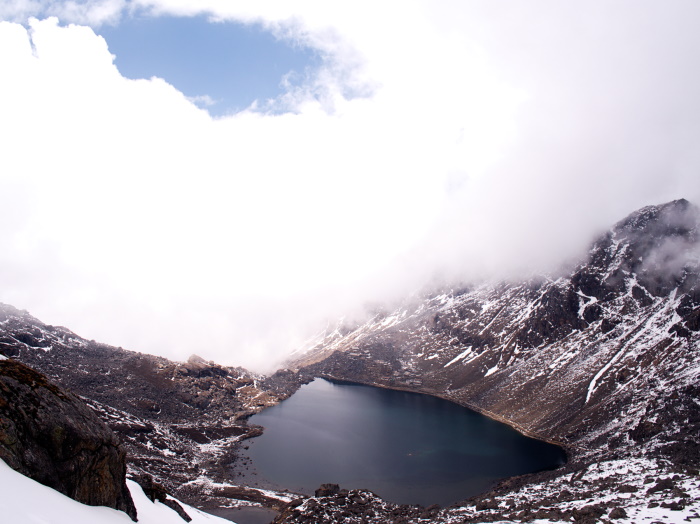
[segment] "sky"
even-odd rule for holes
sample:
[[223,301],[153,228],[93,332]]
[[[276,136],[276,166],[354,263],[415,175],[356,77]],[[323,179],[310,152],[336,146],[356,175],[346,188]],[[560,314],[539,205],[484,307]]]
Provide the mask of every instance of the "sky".
[[25,309],[47,323],[65,326],[88,339],[180,360],[194,353],[216,361],[265,371],[337,317],[354,318],[370,306],[399,299],[432,283],[515,277],[556,268],[583,255],[596,235],[637,208],[682,197],[700,203],[700,70],[700,34],[696,29],[700,6],[693,0],[593,0],[580,4],[552,0],[355,2],[175,0],[14,0],[0,4],[0,263],[0,301]]
[[122,75],[131,79],[161,77],[214,117],[231,115],[247,108],[254,103],[260,110],[275,111],[274,100],[293,87],[298,87],[320,64],[320,59],[312,48],[289,40],[283,41],[259,25],[222,21],[213,24],[206,15],[186,17],[170,16],[154,16],[138,12],[124,18],[117,24],[104,24],[96,29],[97,34],[105,38],[111,54],[115,56],[115,64]]

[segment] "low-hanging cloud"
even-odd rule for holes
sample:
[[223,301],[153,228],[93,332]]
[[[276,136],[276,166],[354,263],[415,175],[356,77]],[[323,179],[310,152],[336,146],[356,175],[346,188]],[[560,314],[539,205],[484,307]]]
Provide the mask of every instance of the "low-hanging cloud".
[[[133,349],[185,359],[192,352],[227,363],[269,367],[327,320],[344,315],[366,302],[393,299],[420,287],[437,273],[449,281],[553,269],[564,260],[581,255],[595,234],[639,206],[684,197],[699,203],[700,76],[694,67],[700,57],[700,38],[692,24],[700,10],[694,2],[589,2],[580,7],[542,0],[531,3],[452,2],[356,3],[342,7],[282,2],[145,1],[81,2],[59,12],[60,2],[16,2],[0,11],[0,58],[1,170],[0,189],[8,202],[0,212],[0,299],[31,311],[46,321],[65,325],[82,335]],[[273,114],[250,110],[215,120],[163,80],[122,78],[104,41],[85,25],[60,25],[56,19],[34,20],[26,27],[15,23],[25,16],[60,15],[62,23],[90,24],[113,23],[135,11],[183,16],[206,14],[217,19],[261,24],[282,38],[298,40],[321,51],[325,63],[308,83],[281,97]]]

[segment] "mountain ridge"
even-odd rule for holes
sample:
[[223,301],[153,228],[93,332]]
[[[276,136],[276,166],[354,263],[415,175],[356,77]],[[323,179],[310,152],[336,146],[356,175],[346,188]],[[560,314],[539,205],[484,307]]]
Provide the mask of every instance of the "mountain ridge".
[[[66,328],[47,325],[26,312],[9,305],[0,304],[0,353],[41,372],[63,387],[81,397],[120,438],[128,454],[128,472],[133,479],[148,473],[179,499],[201,507],[227,506],[241,493],[231,489],[232,494],[211,485],[232,480],[228,465],[235,460],[237,447],[245,440],[261,433],[262,429],[248,424],[247,417],[289,396],[293,390],[285,381],[254,374],[242,368],[227,367],[193,356],[188,362],[177,362],[84,339]],[[242,490],[248,499],[279,505],[287,496]]]
[[[441,396],[504,422],[529,435],[565,446],[570,462],[560,470],[503,481],[493,492],[464,503],[459,511],[446,510],[432,518],[437,522],[480,522],[492,520],[529,520],[538,510],[543,517],[559,520],[599,519],[614,509],[610,500],[641,515],[643,505],[657,504],[629,472],[655,479],[678,477],[692,483],[700,466],[700,418],[696,412],[700,399],[700,363],[697,355],[700,344],[700,250],[698,209],[684,199],[641,209],[618,222],[592,244],[587,257],[567,275],[465,286],[412,302],[375,317],[353,329],[334,330],[307,353],[288,365],[311,375]],[[596,465],[615,471],[605,483],[599,483],[597,497],[609,500],[593,513],[578,514],[593,493],[583,485],[573,490],[575,481]],[[283,522],[299,522],[332,510],[336,501],[329,500],[317,508],[301,507],[298,516],[289,514]],[[699,506],[677,490],[675,508]],[[553,487],[570,493],[559,505]],[[631,485],[627,501],[616,494]],[[377,522],[389,521],[389,508]],[[527,497],[513,496],[518,490],[530,493]],[[512,508],[507,499],[519,501]],[[628,472],[622,465],[635,465]]]
[[[648,355],[634,354],[634,347],[664,351],[680,350],[698,343],[700,295],[697,259],[694,266],[685,257],[677,272],[662,272],[674,260],[653,258],[659,248],[668,252],[669,239],[673,240],[675,250],[683,255],[698,246],[698,210],[684,199],[660,206],[648,206],[624,219],[591,246],[588,260],[575,269],[571,276],[514,283],[484,284],[469,291],[435,296],[410,309],[399,309],[382,318],[376,317],[350,333],[324,340],[291,367],[348,380],[361,379],[363,374],[375,377],[378,384],[413,388],[465,403],[487,413],[511,413],[504,417],[531,434],[548,437],[552,424],[526,407],[537,403],[537,411],[546,411],[526,390],[534,387],[540,396],[556,399],[561,408],[553,414],[558,428],[554,440],[573,442],[576,438],[563,432],[562,417],[576,417],[568,407],[579,413],[616,384],[609,382],[612,375],[622,379],[633,370],[640,379],[639,366],[632,366],[628,359],[639,358],[648,366]],[[524,402],[509,401],[493,391],[512,391],[516,382]],[[581,373],[586,393],[566,386]],[[540,369],[551,369],[542,375],[546,380],[533,380]],[[620,362],[629,364],[623,372]],[[652,256],[652,263],[642,264]]]
[[[544,518],[592,522],[616,511],[641,519],[670,496],[686,518],[700,511],[695,485],[700,465],[700,362],[700,220],[697,208],[684,199],[644,208],[626,216],[592,243],[587,258],[567,273],[515,281],[485,282],[416,297],[357,326],[338,325],[320,338],[315,346],[269,378],[197,360],[183,364],[86,341],[66,329],[48,326],[10,307],[0,308],[0,351],[30,364],[80,393],[124,439],[131,456],[131,471],[148,471],[186,503],[227,505],[238,500],[253,500],[284,509],[278,522],[361,522],[342,513],[352,508],[368,522],[419,522],[424,510],[388,504],[369,493],[297,498],[291,494],[264,492],[240,485],[222,465],[237,461],[236,447],[262,429],[248,426],[246,417],[291,395],[304,381],[324,377],[439,396],[499,419],[527,434],[565,446],[570,462],[560,470],[505,480],[492,491],[452,508],[430,510],[430,520],[444,523]],[[655,492],[645,481],[662,483]]]

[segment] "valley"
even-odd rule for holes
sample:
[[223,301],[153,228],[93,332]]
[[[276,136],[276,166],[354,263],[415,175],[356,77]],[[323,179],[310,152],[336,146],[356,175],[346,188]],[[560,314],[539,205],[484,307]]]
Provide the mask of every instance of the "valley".
[[[566,521],[675,522],[700,518],[700,266],[699,210],[684,199],[661,205],[642,208],[619,222],[592,244],[588,258],[567,272],[515,281],[481,282],[416,294],[356,325],[335,325],[270,377],[193,358],[180,363],[87,341],[64,328],[45,325],[27,313],[5,305],[0,310],[0,353],[33,367],[83,398],[121,438],[128,452],[129,475],[149,474],[179,499],[200,508],[258,504],[280,511],[275,522],[478,522],[547,520]],[[559,469],[509,478],[488,491],[448,507],[421,507],[387,502],[363,489],[328,488],[314,497],[238,484],[228,464],[235,463],[248,439],[260,434],[261,428],[249,423],[250,416],[278,403],[317,377],[430,395],[470,408],[509,425],[524,434],[564,446],[569,462]]]

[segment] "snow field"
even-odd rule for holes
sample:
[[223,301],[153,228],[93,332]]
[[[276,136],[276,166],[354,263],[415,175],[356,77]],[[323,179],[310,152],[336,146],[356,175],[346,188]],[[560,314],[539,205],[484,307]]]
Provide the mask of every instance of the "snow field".
[[[13,470],[4,461],[0,460],[0,514],[2,522],[8,524],[132,524],[130,517],[123,512],[111,508],[90,506],[80,503]],[[132,481],[126,481],[137,509],[139,524],[184,524],[184,520],[173,510],[157,501],[153,503],[145,495],[139,485]],[[190,506],[180,503],[192,519],[192,524],[232,524],[227,520],[204,513]]]

